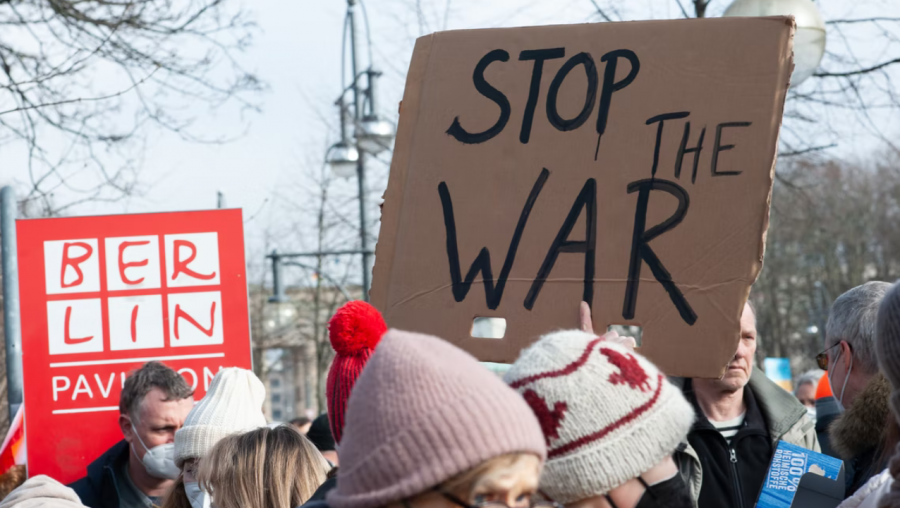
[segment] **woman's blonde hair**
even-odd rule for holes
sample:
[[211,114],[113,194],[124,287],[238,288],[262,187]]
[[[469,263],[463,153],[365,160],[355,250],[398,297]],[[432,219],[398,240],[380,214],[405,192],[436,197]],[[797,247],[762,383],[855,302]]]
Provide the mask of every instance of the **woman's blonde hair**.
[[540,467],[539,461],[525,459],[537,457],[533,454],[527,453],[515,453],[495,457],[483,462],[477,466],[450,479],[438,486],[437,490],[453,494],[464,500],[472,501],[475,494],[483,487],[490,489],[501,487],[505,483],[518,477],[529,468]]
[[213,502],[217,508],[295,508],[305,503],[325,480],[326,476],[325,460],[312,444],[295,429],[286,424],[273,428],[263,427],[244,434],[233,435],[220,440],[200,463],[198,479],[202,488],[211,493]]

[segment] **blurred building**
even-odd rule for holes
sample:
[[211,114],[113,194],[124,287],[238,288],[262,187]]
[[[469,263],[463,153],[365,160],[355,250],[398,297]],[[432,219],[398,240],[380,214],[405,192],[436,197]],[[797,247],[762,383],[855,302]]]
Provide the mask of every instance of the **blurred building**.
[[267,389],[267,398],[263,410],[269,422],[286,422],[298,416],[313,418],[324,411],[325,380],[333,355],[328,337],[327,322],[338,307],[347,301],[347,296],[358,298],[361,294],[358,286],[340,290],[332,286],[322,286],[318,288],[288,288],[285,292],[288,299],[284,302],[270,302],[271,290],[256,288],[251,289],[252,335],[255,369]]
[[267,393],[267,398],[263,409],[267,420],[271,422],[285,422],[293,418],[294,410],[294,398],[291,392],[291,377],[284,367],[285,363],[282,359],[282,350],[276,349],[262,351],[265,374],[263,378]]

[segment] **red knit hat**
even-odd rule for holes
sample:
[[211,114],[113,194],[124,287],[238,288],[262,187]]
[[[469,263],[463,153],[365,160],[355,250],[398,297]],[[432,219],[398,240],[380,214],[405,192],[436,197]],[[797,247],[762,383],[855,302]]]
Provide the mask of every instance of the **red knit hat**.
[[379,311],[365,301],[350,301],[337,310],[329,323],[329,339],[336,354],[327,377],[326,395],[328,406],[327,410],[331,429],[335,442],[340,444],[344,423],[344,416],[352,388],[376,346],[387,331],[387,327]]

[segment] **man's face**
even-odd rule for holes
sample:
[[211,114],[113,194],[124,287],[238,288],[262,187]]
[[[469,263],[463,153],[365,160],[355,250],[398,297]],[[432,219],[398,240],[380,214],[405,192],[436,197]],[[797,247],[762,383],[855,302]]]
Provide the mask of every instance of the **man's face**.
[[[130,443],[138,458],[143,459],[147,449],[151,449],[157,446],[174,442],[175,432],[182,427],[187,416],[194,404],[193,397],[180,400],[165,400],[166,396],[163,391],[154,387],[145,397],[139,406],[135,419],[125,415],[120,415],[120,425],[126,440]],[[140,440],[147,448],[142,447]]]
[[734,391],[741,390],[749,381],[753,367],[753,360],[757,345],[756,341],[757,333],[754,314],[748,305],[745,305],[740,321],[741,327],[741,339],[737,351],[728,366],[724,376],[718,383],[721,388],[726,391]]
[[797,388],[796,396],[800,403],[809,408],[815,408],[815,399],[816,387],[811,383],[805,383]]

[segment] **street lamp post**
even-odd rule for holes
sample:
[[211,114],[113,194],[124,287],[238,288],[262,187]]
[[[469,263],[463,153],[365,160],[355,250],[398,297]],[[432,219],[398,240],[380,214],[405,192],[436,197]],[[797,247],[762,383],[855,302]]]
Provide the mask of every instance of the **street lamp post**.
[[[357,158],[357,175],[359,210],[359,220],[360,250],[362,250],[362,279],[363,299],[368,302],[369,296],[370,280],[368,246],[365,182],[365,172],[364,153],[360,148],[359,136],[354,136],[356,140],[356,147],[359,154]],[[356,6],[356,0],[348,0],[347,16],[349,25],[351,60],[351,67],[353,79],[352,87],[353,93],[354,125],[358,127],[362,119],[360,104],[360,92],[357,59],[357,44],[355,14]],[[371,85],[371,75],[368,83]]]
[[[379,118],[375,104],[375,80],[380,75],[369,60],[369,67],[360,73],[357,49],[356,10],[360,0],[347,0],[347,11],[345,22],[348,29],[350,41],[350,63],[352,78],[350,86],[343,89],[337,104],[339,108],[341,132],[341,139],[329,149],[326,159],[337,177],[351,177],[354,164],[358,188],[360,253],[362,257],[362,277],[363,299],[369,301],[371,254],[368,237],[365,162],[365,153],[374,155],[387,148],[394,134],[393,124]],[[347,114],[344,98],[348,89],[352,92],[352,100],[353,140],[349,139],[346,122]],[[361,78],[365,75],[365,88],[362,87]]]
[[742,17],[794,15],[796,24],[796,31],[794,35],[794,68],[791,78],[791,87],[795,87],[814,74],[824,55],[826,43],[826,29],[824,21],[817,7],[812,0],[736,0],[723,12],[723,17]]

